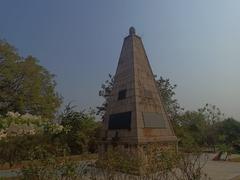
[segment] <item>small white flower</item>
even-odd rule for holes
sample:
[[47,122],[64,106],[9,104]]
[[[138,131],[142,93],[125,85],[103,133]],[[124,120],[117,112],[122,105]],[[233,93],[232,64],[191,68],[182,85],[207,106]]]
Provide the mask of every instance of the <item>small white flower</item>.
[[40,116],[33,115],[29,113],[27,113],[21,116],[22,119],[30,119],[37,120],[41,118]]
[[12,118],[16,117],[19,117],[21,115],[17,112],[13,112],[9,111],[7,114],[8,117],[14,117]]

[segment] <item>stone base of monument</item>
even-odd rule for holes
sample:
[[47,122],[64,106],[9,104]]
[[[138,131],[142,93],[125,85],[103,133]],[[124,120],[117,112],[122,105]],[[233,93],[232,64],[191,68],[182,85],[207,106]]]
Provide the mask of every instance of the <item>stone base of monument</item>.
[[129,174],[136,175],[143,175],[156,172],[163,171],[165,167],[169,166],[169,163],[173,163],[177,153],[178,149],[178,145],[176,141],[169,141],[167,142],[162,142],[146,143],[138,144],[120,143],[112,142],[114,143],[105,142],[101,142],[101,145],[99,145],[99,156],[97,164],[98,167],[108,170],[116,171]]

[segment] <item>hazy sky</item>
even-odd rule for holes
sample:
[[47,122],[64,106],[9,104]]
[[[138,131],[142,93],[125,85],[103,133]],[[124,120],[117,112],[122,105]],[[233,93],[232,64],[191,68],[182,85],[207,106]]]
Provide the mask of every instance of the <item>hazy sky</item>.
[[107,78],[108,73],[114,74],[115,72],[123,40],[128,33],[128,28],[133,25],[138,33],[142,38],[154,73],[165,78],[170,78],[172,82],[177,84],[176,96],[182,106],[191,110],[201,107],[206,103],[217,104],[226,115],[240,119],[240,0],[234,0],[144,0],[121,0],[117,1],[107,0],[24,0],[0,0],[0,38],[5,39],[15,46],[23,56],[30,54],[38,58],[43,66],[56,75],[57,88],[64,98],[65,103],[71,101],[82,108],[95,107],[101,103],[102,99],[97,96],[102,82]]

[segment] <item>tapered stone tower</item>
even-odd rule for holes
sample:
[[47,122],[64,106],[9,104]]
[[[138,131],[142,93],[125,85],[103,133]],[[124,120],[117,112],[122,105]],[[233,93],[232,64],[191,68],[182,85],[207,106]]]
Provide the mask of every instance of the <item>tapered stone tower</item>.
[[137,36],[133,27],[129,28],[129,35],[124,40],[115,76],[113,88],[110,99],[108,102],[107,110],[103,122],[103,126],[101,146],[101,151],[106,151],[106,149],[112,146],[117,146],[125,148],[135,148],[142,145],[146,145],[150,143],[167,144],[177,144],[177,139],[174,133],[171,122],[165,110],[157,87],[155,81],[154,76],[149,63],[141,38]]

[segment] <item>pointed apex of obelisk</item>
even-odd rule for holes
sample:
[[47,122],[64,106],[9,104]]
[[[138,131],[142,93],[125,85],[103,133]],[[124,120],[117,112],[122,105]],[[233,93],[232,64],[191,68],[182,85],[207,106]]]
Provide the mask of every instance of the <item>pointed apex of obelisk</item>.
[[136,33],[135,29],[132,25],[129,29],[129,35],[135,35]]

